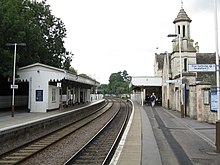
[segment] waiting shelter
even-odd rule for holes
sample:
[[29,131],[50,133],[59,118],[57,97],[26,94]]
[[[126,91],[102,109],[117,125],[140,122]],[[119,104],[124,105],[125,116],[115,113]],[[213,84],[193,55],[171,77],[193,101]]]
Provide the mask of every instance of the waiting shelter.
[[146,100],[147,102],[147,98],[151,96],[152,93],[155,93],[156,96],[158,101],[161,101],[162,95],[162,78],[159,76],[132,76],[132,77],[131,81],[130,86],[132,89],[132,91],[131,98],[137,101],[141,104],[143,105]]
[[19,68],[18,73],[20,81],[27,81],[29,85],[28,100],[28,109],[32,112],[47,112],[48,110],[52,110],[57,109],[64,105],[66,106],[71,105],[88,102],[91,102],[92,99],[91,96],[92,91],[96,91],[96,88],[100,85],[97,81],[90,78],[86,78],[75,74],[68,73],[66,70],[39,63],[35,63],[24,67]]

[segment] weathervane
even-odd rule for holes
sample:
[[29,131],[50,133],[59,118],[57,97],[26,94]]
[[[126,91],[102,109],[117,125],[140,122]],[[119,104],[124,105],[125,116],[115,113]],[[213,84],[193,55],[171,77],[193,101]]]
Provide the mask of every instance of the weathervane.
[[183,9],[183,0],[181,0],[181,9]]

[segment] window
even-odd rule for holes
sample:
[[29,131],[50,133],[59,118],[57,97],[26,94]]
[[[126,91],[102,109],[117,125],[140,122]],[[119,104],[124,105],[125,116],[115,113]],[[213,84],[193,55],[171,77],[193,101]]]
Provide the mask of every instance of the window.
[[180,34],[180,26],[178,24],[178,34]]
[[53,103],[56,102],[56,89],[53,88],[52,91],[52,101]]
[[187,58],[184,58],[184,71],[187,71]]
[[204,90],[203,97],[204,105],[209,105],[210,99],[210,92],[208,90]]
[[185,37],[185,25],[183,25],[183,37]]

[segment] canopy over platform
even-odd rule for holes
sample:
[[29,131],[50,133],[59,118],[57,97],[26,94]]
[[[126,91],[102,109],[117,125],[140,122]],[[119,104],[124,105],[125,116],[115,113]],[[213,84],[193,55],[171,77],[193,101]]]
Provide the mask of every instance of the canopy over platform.
[[[44,82],[46,80],[50,82],[61,82],[62,80],[69,81],[70,81],[78,86],[82,85],[83,86],[90,86],[90,87],[94,86],[98,86],[101,84],[95,80],[79,76],[79,75],[68,73],[66,70],[58,68],[43,64],[39,63],[34,63],[36,64],[33,64],[19,68],[18,74],[20,79],[23,81],[29,81],[30,79],[30,77],[34,77],[35,74],[38,75],[42,74],[42,72],[47,73],[46,75],[47,76],[43,78]],[[31,73],[31,75],[29,74],[27,73]]]
[[100,83],[90,78],[86,78],[75,74],[72,74],[63,69],[58,68],[43,64],[39,63],[34,64],[19,68],[18,72],[19,78],[22,81],[28,82],[29,89],[28,96],[28,108],[32,112],[46,112],[49,110],[58,109],[65,101],[66,105],[78,103],[91,102],[91,91],[95,91],[96,87],[100,86]]
[[153,92],[156,95],[158,104],[161,104],[162,92],[162,78],[157,76],[135,76],[134,78],[133,76],[130,85],[131,88],[133,93],[131,97],[132,98],[135,100],[136,100],[142,104],[142,105],[149,100],[148,98],[150,97]]
[[149,86],[147,87],[153,86],[157,86],[161,87],[162,85],[162,79],[161,77],[149,76],[136,76],[132,77],[132,79],[130,85],[132,87],[141,87],[146,86],[144,87]]

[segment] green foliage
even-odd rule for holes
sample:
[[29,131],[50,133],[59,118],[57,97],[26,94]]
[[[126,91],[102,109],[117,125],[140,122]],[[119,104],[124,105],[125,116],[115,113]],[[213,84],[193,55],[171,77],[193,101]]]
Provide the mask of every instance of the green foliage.
[[76,70],[72,67],[70,67],[68,71],[69,72],[73,74],[76,74],[77,76],[77,70]]
[[125,69],[122,73],[121,73],[124,81],[130,83],[131,79],[131,75],[130,77]]
[[107,94],[108,92],[108,85],[106,84],[101,84],[98,88],[98,94]]
[[123,82],[124,80],[122,76],[121,72],[117,72],[119,73],[113,73],[110,75],[109,82],[111,84],[115,82]]
[[80,73],[82,74],[79,74],[79,76],[86,78],[91,78],[89,76],[84,73]]
[[64,69],[69,70],[72,59],[73,54],[65,50],[64,43],[64,39],[66,36],[66,29],[64,23],[58,18],[51,14],[50,6],[46,4],[46,0],[44,0],[41,2],[26,0],[1,0],[0,3],[0,55],[0,75],[6,77],[12,75],[14,47],[7,47],[5,43],[27,43],[25,48],[17,46],[17,67],[23,66],[38,62]]
[[89,79],[96,81],[95,79],[91,77],[84,73],[80,73],[82,74],[79,74],[79,76]]
[[112,73],[109,78],[109,84],[107,85],[104,84],[100,85],[99,89],[100,93],[102,91],[103,94],[107,94],[105,93],[118,95],[123,94],[130,93],[129,83],[130,83],[131,78],[128,74],[126,70],[125,69],[122,73],[121,71],[117,73]]

